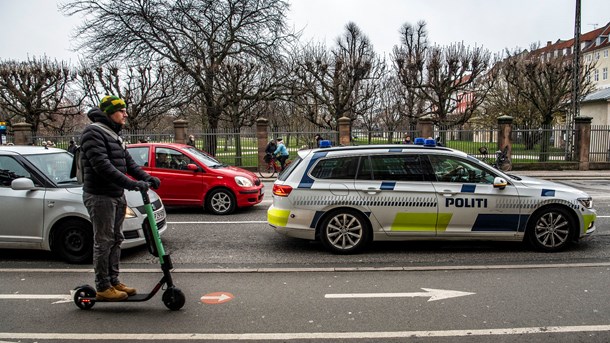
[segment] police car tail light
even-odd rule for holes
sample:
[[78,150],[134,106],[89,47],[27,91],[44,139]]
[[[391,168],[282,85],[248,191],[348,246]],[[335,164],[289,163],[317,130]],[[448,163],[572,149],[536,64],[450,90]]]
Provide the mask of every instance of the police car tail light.
[[293,188],[290,186],[284,185],[280,185],[274,184],[273,187],[273,191],[272,189],[273,194],[279,196],[283,197],[287,197],[291,192]]

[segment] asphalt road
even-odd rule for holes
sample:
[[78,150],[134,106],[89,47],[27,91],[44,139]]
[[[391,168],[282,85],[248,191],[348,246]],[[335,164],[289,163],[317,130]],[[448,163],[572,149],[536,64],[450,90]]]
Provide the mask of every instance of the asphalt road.
[[[70,300],[68,290],[80,284],[93,282],[90,265],[67,265],[47,253],[0,250],[0,342],[61,342],[88,339],[101,342],[111,340],[159,342],[184,340],[195,341],[348,341],[487,342],[491,340],[502,342],[610,342],[610,294],[608,288],[610,261],[610,180],[561,180],[590,192],[599,215],[596,236],[564,252],[551,254],[534,252],[519,243],[477,242],[377,242],[360,255],[340,256],[327,253],[319,243],[286,238],[275,233],[265,222],[267,202],[231,216],[211,216],[197,209],[169,209],[170,228],[162,240],[172,255],[175,282],[186,294],[187,302],[182,311],[171,312],[162,305],[160,294],[146,303],[115,304],[99,303],[90,311],[79,310]],[[156,260],[143,247],[123,251],[123,280],[143,292],[153,286],[160,277]],[[463,292],[460,296],[436,300],[450,291]],[[221,304],[202,303],[202,296],[211,302],[224,293]]]

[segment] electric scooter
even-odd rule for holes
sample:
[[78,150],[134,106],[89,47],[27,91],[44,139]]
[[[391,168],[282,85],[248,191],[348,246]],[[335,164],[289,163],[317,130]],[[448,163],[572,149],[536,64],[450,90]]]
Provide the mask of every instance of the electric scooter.
[[[150,293],[133,295],[119,302],[140,302],[147,301],[153,297],[164,285],[168,285],[162,296],[162,300],[166,307],[172,310],[179,310],[185,305],[185,296],[183,292],[173,284],[172,278],[170,272],[173,268],[170,255],[166,254],[160,238],[149,196],[146,190],[140,190],[144,203],[144,207],[147,214],[147,220],[143,226],[144,234],[149,252],[154,256],[159,258],[163,276]],[[73,297],[76,306],[83,310],[91,309],[96,302],[108,302],[110,301],[96,299],[96,290],[88,284],[74,288]]]

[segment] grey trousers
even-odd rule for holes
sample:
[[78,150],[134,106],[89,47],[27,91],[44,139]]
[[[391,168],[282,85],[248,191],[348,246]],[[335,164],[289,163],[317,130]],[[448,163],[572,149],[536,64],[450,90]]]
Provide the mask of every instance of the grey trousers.
[[97,291],[103,291],[119,283],[119,278],[120,246],[124,238],[122,231],[122,226],[126,211],[126,203],[125,196],[115,198],[113,197],[83,193],[84,204],[87,209],[91,219],[94,235],[94,240],[93,263],[95,274],[95,283]]

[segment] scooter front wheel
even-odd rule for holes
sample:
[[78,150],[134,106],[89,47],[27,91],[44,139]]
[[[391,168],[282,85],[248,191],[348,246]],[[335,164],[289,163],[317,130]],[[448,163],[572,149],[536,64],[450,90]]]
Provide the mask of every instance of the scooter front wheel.
[[74,294],[73,298],[76,306],[83,310],[87,310],[93,307],[95,303],[96,291],[95,289],[88,285],[84,285],[76,288]]
[[179,310],[184,306],[185,302],[185,296],[183,292],[178,288],[174,287],[169,287],[171,288],[166,289],[162,297],[163,302],[167,308],[174,311]]

